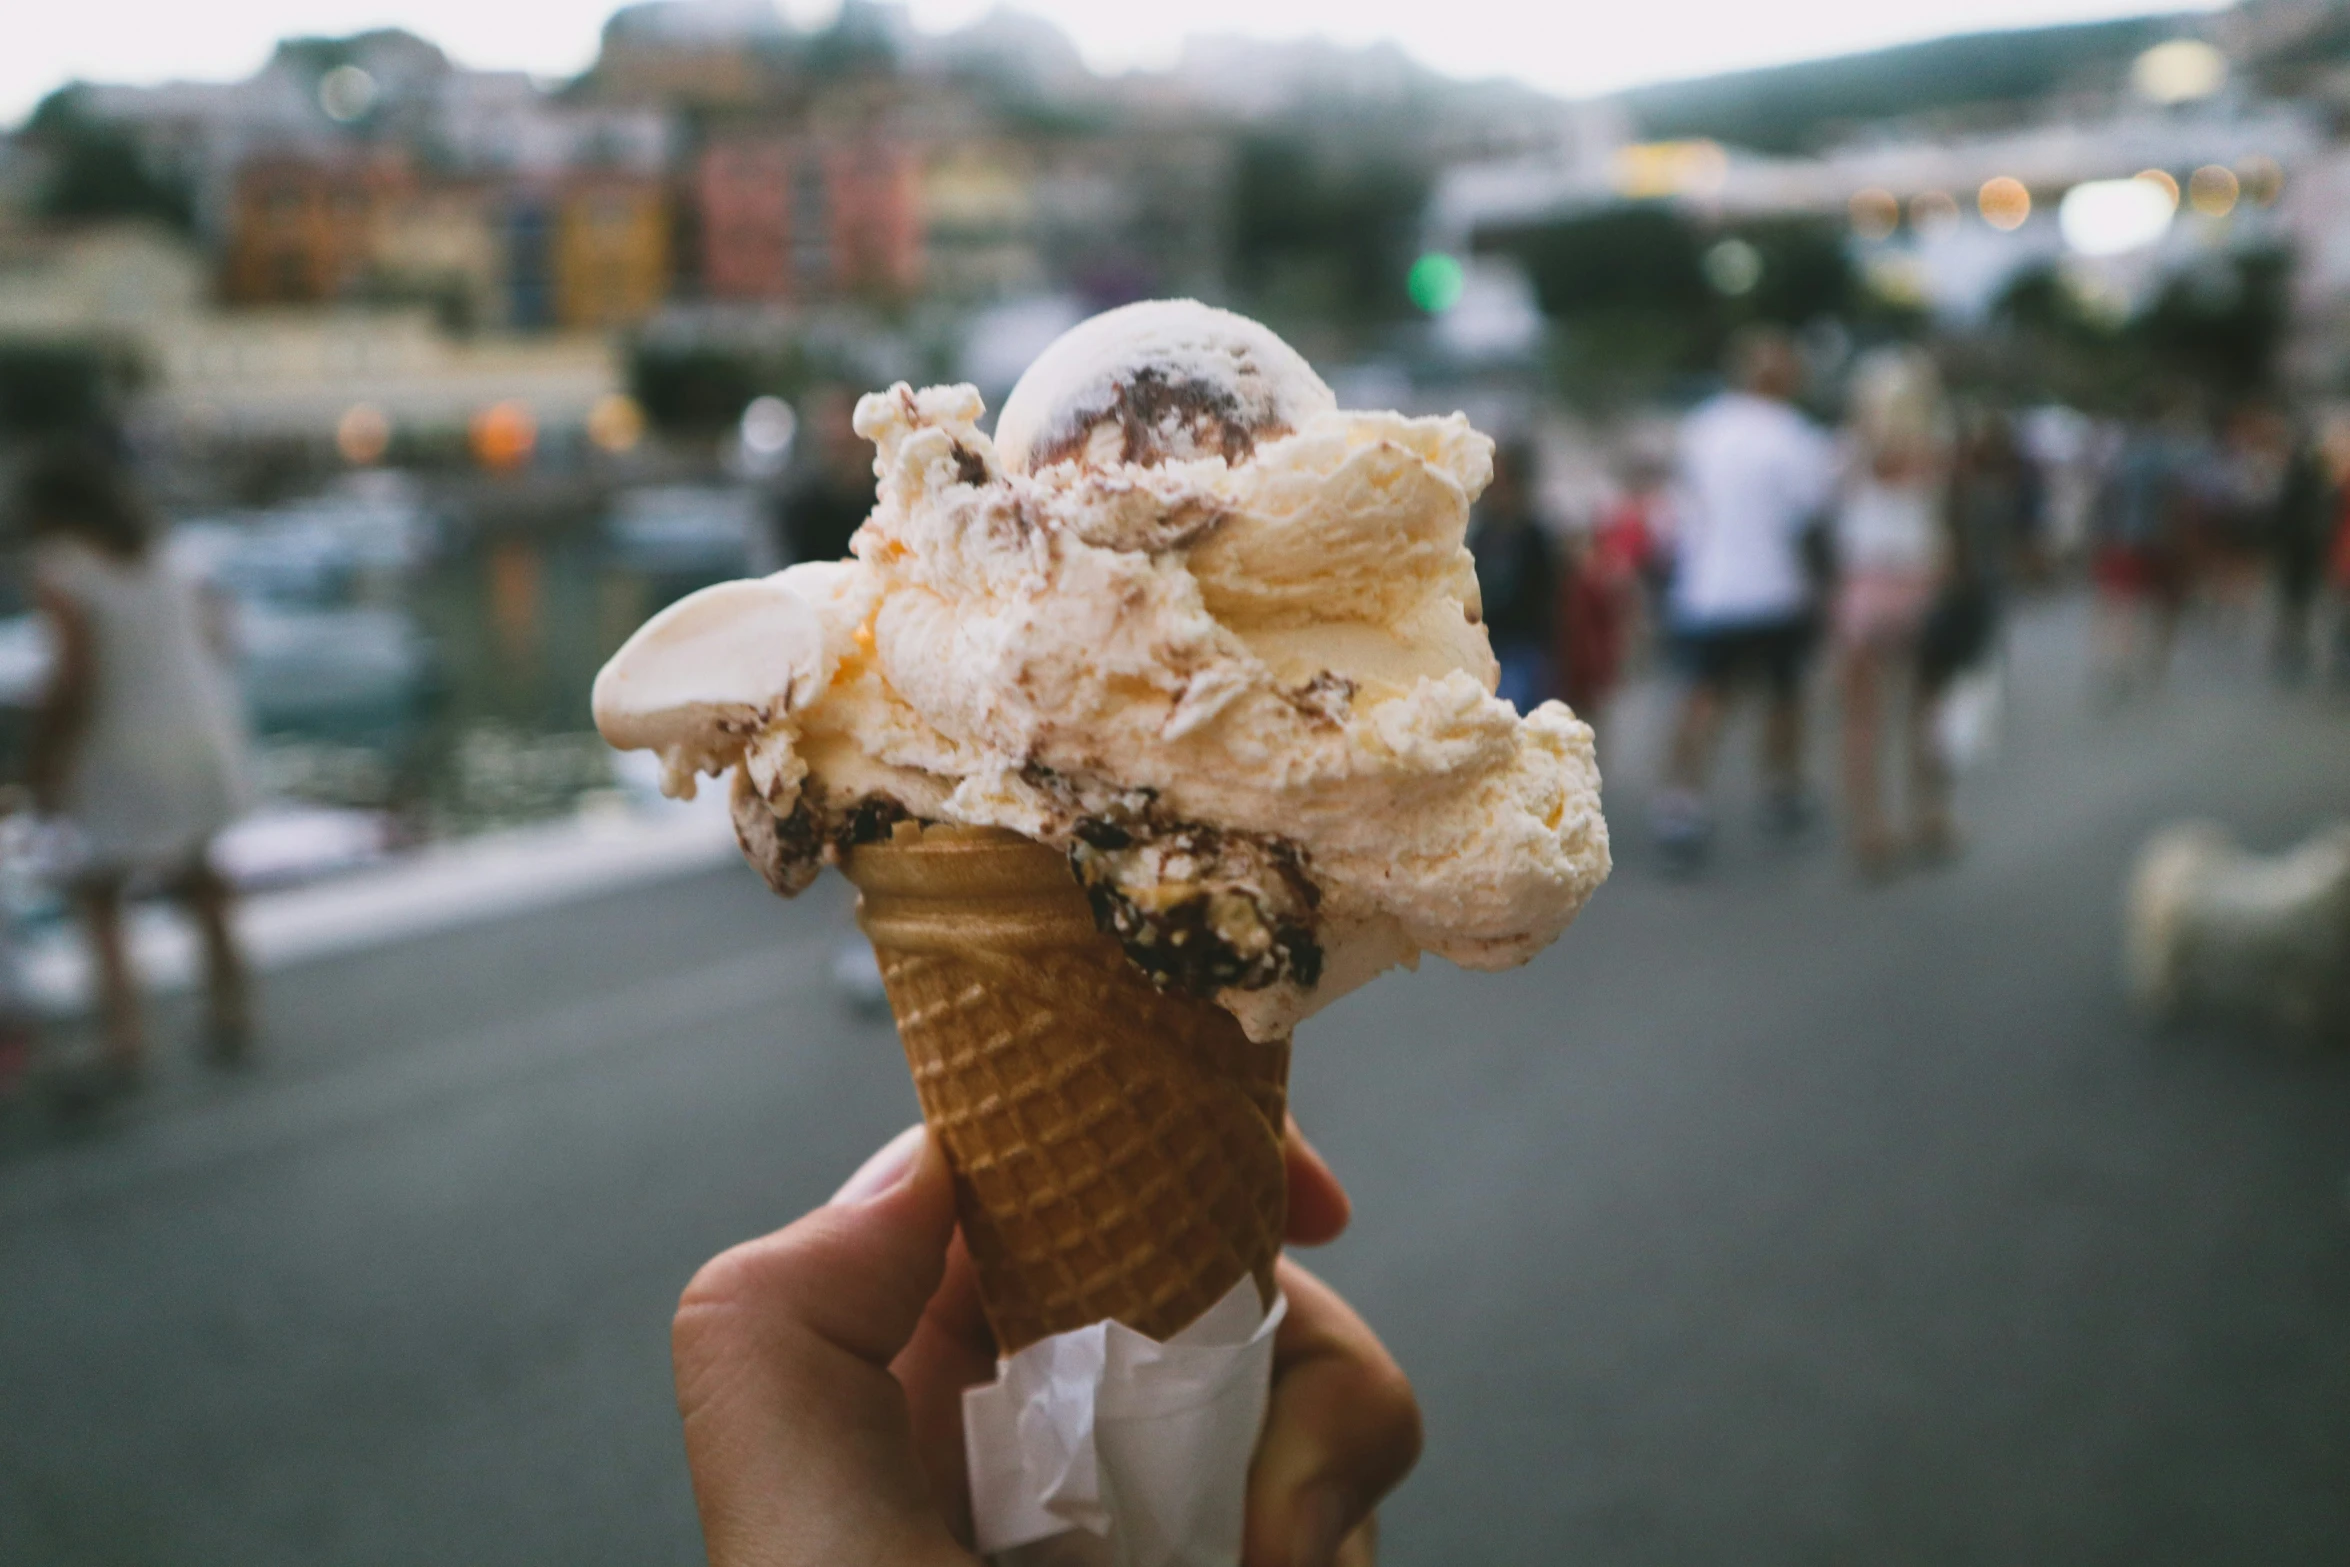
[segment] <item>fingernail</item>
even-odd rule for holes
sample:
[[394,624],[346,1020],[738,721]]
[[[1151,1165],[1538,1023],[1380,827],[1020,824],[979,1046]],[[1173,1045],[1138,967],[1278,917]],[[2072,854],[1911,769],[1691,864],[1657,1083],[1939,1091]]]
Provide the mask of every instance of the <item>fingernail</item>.
[[899,1134],[869,1158],[832,1197],[831,1205],[852,1205],[871,1201],[893,1189],[912,1171],[923,1142],[926,1127],[918,1123]]
[[1332,1567],[1345,1530],[1348,1513],[1347,1500],[1336,1485],[1325,1483],[1306,1489],[1299,1498],[1289,1567]]

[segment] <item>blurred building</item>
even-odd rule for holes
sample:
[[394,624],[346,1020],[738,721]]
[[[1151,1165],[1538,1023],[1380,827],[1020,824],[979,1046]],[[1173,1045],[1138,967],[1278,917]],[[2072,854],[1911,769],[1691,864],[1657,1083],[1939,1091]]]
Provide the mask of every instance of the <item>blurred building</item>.
[[[1817,152],[1770,153],[1696,137],[1639,142],[1624,119],[1613,139],[1593,137],[1570,151],[1459,164],[1442,172],[1428,204],[1422,241],[1426,250],[1468,256],[1511,234],[1642,208],[1669,207],[1703,232],[1727,234],[1744,224],[1806,218],[1846,229],[1846,250],[1868,286],[1888,302],[1960,328],[1979,326],[2019,276],[2054,268],[2104,310],[2127,316],[2148,304],[2168,281],[2217,257],[2266,251],[2288,243],[2300,173],[2329,143],[2326,117],[2309,104],[2211,88],[2190,103],[2152,103],[2124,75],[2095,90],[2078,88],[1959,129],[1941,112],[1849,125]],[[2060,216],[2067,196],[2081,186],[2142,178],[2168,200],[2142,236],[2110,247]]]
[[671,280],[671,200],[665,180],[615,171],[577,174],[560,186],[553,205],[551,272],[555,324],[568,329],[598,329],[631,326],[648,318],[666,298]]
[[670,111],[656,107],[600,104],[552,94],[523,72],[454,70],[437,82],[430,106],[429,123],[417,127],[413,137],[431,150],[434,166],[479,177],[545,177],[578,167],[618,168],[646,175],[667,170],[682,140]]
[[181,239],[154,229],[109,227],[0,242],[0,340],[92,347],[135,365],[139,396],[132,413],[148,428],[215,441],[295,438],[327,443],[353,409],[364,407],[396,431],[461,431],[481,409],[520,403],[544,430],[583,425],[591,408],[623,384],[613,347],[601,334],[522,338],[489,334],[454,337],[431,308],[269,304],[233,310],[218,309],[205,260]]
[[582,81],[583,91],[597,103],[684,108],[695,111],[744,110],[774,101],[791,76],[793,33],[773,4],[762,0],[649,0],[617,9],[605,24],[596,61]]
[[1032,148],[1012,139],[996,137],[955,142],[937,148],[921,170],[917,198],[921,215],[924,271],[930,287],[950,298],[980,300],[1008,298],[1044,290],[1051,282],[1039,237],[1039,157]]
[[921,277],[921,225],[917,205],[919,186],[915,161],[909,150],[882,137],[862,137],[834,143],[820,150],[821,187],[824,192],[826,251],[822,261],[832,287],[840,293],[902,295],[912,292]]
[[705,290],[712,299],[733,301],[783,301],[797,294],[793,249],[797,163],[791,143],[781,136],[733,136],[717,139],[705,148],[698,162],[695,185]]
[[911,150],[881,134],[836,138],[755,132],[714,139],[700,159],[696,184],[705,290],[715,300],[777,302],[910,294],[922,278],[921,190]]
[[385,246],[392,213],[410,204],[413,182],[404,161],[393,157],[306,158],[281,155],[255,158],[237,172],[228,214],[228,238],[221,282],[223,299],[239,305],[319,303],[355,296],[374,271]]
[[378,219],[373,238],[371,277],[373,292],[383,298],[429,304],[454,329],[467,331],[516,325],[505,213],[511,198],[502,182],[484,178],[429,178],[411,185]]

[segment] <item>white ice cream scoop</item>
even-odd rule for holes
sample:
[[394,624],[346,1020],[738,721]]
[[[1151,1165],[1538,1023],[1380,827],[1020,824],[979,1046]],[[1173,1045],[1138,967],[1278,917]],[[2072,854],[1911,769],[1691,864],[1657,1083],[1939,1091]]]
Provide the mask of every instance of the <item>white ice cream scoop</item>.
[[1237,463],[1261,440],[1291,432],[1317,414],[1336,410],[1335,396],[1300,354],[1264,326],[1239,315],[1186,299],[1135,303],[1091,318],[1056,339],[1022,376],[1001,411],[994,441],[1006,469],[1028,473],[1065,461],[1143,464],[1215,456]]
[[594,685],[591,708],[600,733],[617,748],[654,750],[664,758],[666,790],[691,797],[695,770],[733,760],[720,750],[725,739],[746,737],[778,716],[808,706],[823,690],[837,661],[816,604],[850,568],[847,562],[806,563],[770,577],[720,583],[675,602],[644,624],[601,671]]

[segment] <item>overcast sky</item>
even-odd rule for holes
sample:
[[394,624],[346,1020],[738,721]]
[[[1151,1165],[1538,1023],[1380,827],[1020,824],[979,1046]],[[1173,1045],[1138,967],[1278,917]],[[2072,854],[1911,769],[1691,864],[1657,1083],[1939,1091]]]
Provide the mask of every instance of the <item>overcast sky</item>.
[[[1017,7],[1058,20],[1100,70],[1166,63],[1189,32],[1237,32],[1276,37],[1321,32],[1352,43],[1394,38],[1427,63],[1459,76],[1514,75],[1557,91],[1579,95],[1649,81],[1812,57],[1960,31],[2178,9],[2198,0],[1792,0],[1253,0],[1185,0],[1162,6],[1127,0],[1029,0]],[[406,27],[437,41],[463,64],[569,75],[591,60],[606,0],[2,0],[10,15],[0,25],[0,121],[14,122],[47,90],[71,78],[129,81],[242,76],[260,64],[277,38],[294,33],[338,34],[386,24]],[[946,28],[989,10],[993,0],[912,0],[918,24]],[[838,0],[783,0],[787,14],[824,16]]]

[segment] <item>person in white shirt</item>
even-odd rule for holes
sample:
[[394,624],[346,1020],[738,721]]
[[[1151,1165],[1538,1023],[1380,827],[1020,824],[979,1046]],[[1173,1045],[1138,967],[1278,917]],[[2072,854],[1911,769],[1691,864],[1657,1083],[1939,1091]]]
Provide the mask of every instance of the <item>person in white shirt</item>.
[[114,464],[95,450],[67,446],[33,458],[15,484],[15,522],[31,540],[35,596],[55,649],[53,668],[33,725],[29,763],[36,804],[71,827],[80,862],[70,890],[93,947],[106,1057],[79,1097],[107,1097],[138,1082],[144,1047],[141,1006],[123,929],[123,905],[134,881],[148,876],[188,908],[201,938],[208,977],[210,1046],[216,1062],[241,1058],[251,1033],[246,970],[230,922],[230,888],[208,859],[211,840],[244,809],[246,745],[241,714],[197,585],[176,573],[150,536],[144,509]]
[[1667,625],[1688,683],[1655,816],[1657,841],[1675,868],[1694,868],[1711,840],[1711,817],[1704,796],[1716,740],[1738,687],[1759,679],[1768,696],[1763,759],[1767,790],[1765,823],[1791,833],[1809,818],[1802,776],[1804,671],[1815,636],[1814,589],[1803,542],[1833,499],[1838,470],[1834,442],[1791,404],[1801,382],[1801,365],[1791,338],[1776,329],[1758,328],[1739,335],[1730,352],[1731,386],[1690,413],[1680,433],[1673,498],[1675,567],[1666,603]]

